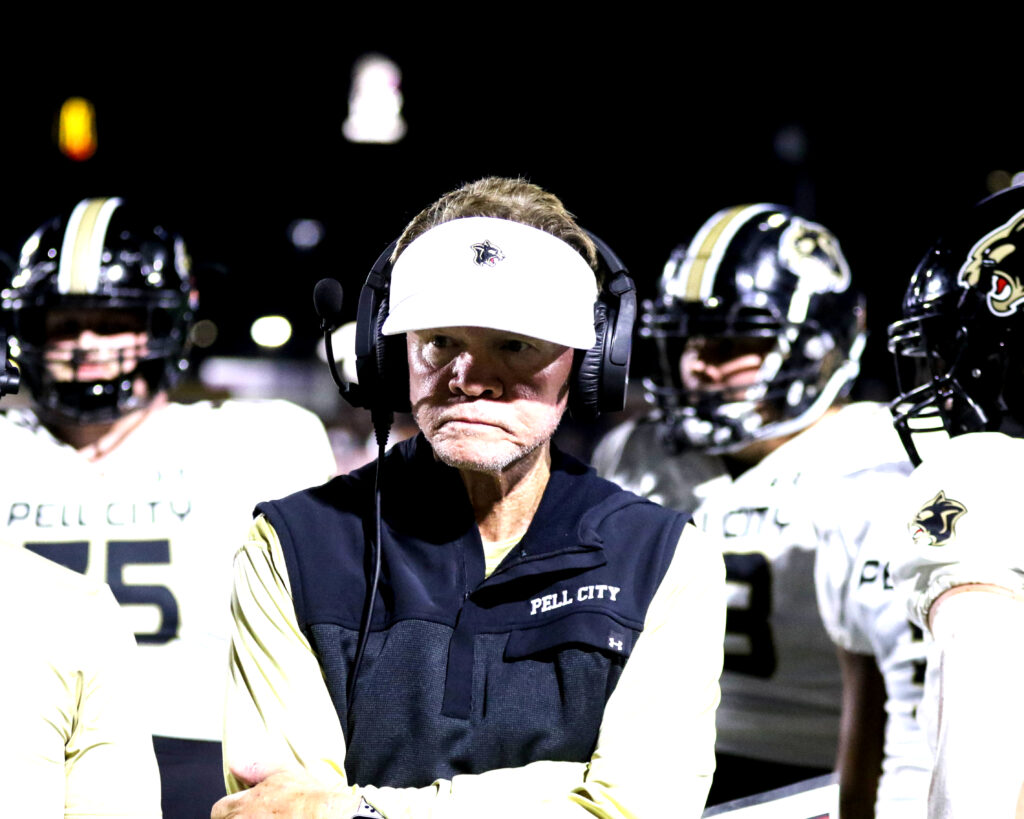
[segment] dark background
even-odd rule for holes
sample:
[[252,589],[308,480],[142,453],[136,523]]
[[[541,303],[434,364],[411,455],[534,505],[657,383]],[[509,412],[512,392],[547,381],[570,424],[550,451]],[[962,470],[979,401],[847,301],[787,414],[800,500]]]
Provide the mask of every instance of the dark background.
[[[896,315],[908,275],[946,219],[986,194],[990,172],[1024,170],[1019,115],[1004,96],[1014,82],[989,62],[983,70],[955,40],[924,33],[882,39],[790,21],[774,19],[763,32],[752,22],[741,37],[721,25],[676,30],[668,21],[643,21],[632,34],[611,24],[598,34],[540,35],[534,23],[467,19],[457,32],[431,20],[421,36],[398,38],[376,30],[326,32],[313,16],[301,31],[268,27],[257,38],[232,28],[197,39],[190,30],[155,46],[141,29],[116,47],[85,49],[62,61],[7,53],[0,101],[3,195],[0,246],[11,257],[35,226],[86,196],[113,195],[148,201],[182,232],[201,270],[202,313],[216,319],[221,335],[204,355],[309,361],[317,338],[310,291],[327,274],[344,283],[346,315],[354,318],[356,294],[370,264],[413,214],[446,190],[483,175],[521,175],[557,193],[585,226],[604,238],[627,263],[643,295],[649,295],[669,251],[720,207],[761,199],[787,204],[830,227],[839,237],[856,279],[869,296],[871,337],[861,394],[881,395],[891,387],[883,330]],[[369,50],[386,54],[400,65],[408,135],[399,145],[350,145],[341,135],[353,62]],[[84,95],[96,105],[100,149],[90,161],[75,164],[58,153],[53,131],[60,103],[70,95]],[[248,337],[252,319],[267,312],[285,314],[296,328],[292,341],[277,351],[259,350]],[[299,217],[322,221],[326,238],[314,251],[301,253],[290,244],[286,226]],[[797,157],[778,148],[795,140],[806,147]]]

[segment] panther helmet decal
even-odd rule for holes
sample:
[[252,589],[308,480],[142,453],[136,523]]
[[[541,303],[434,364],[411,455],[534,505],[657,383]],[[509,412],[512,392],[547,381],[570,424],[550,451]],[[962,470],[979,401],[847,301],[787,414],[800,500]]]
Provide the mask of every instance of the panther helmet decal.
[[989,310],[996,316],[1015,312],[1024,297],[1024,212],[1018,212],[1009,221],[982,237],[971,249],[969,260],[960,268],[957,281],[962,285],[974,287],[984,287],[986,277],[990,277],[989,289],[986,294],[986,302]]
[[889,350],[894,354],[899,397],[891,404],[895,425],[914,464],[921,462],[920,448],[932,431],[954,436],[977,431],[999,431],[1015,437],[1024,437],[1024,187],[1017,186],[992,195],[958,217],[927,252],[912,275],[903,301],[903,318],[889,326]]

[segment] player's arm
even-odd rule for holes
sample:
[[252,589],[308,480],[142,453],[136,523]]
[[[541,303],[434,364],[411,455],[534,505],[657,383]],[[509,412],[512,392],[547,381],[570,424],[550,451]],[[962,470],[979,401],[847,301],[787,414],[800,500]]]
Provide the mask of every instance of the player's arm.
[[[425,788],[361,788],[360,795],[388,819],[425,816],[437,812],[458,816],[502,815],[631,817],[659,815],[700,816],[714,768],[714,717],[719,697],[718,679],[721,670],[725,612],[724,570],[719,552],[702,534],[689,526],[648,612],[645,629],[607,705],[595,752],[588,764],[548,761],[438,781]],[[323,763],[333,750],[329,767],[336,769],[334,781],[323,778],[324,766],[319,765],[320,781],[294,773],[273,775],[248,793],[226,798],[214,815],[225,817],[244,800],[274,799],[273,804],[297,816],[312,811],[311,800],[326,817],[326,805],[343,789],[343,741],[339,728],[332,748],[328,747],[327,733],[311,738],[310,751],[293,741],[286,743],[295,760],[312,770],[305,760]],[[243,761],[231,727],[242,714],[229,693],[228,731],[225,742],[226,762],[232,766]],[[301,708],[304,724],[316,696],[311,672],[305,693],[311,700]],[[281,744],[277,746],[278,757],[262,767],[266,771],[281,763]],[[277,703],[262,717],[270,727],[275,710],[283,706]],[[334,815],[345,816],[352,804],[336,805]],[[317,667],[315,674],[323,700],[327,695]],[[325,707],[316,709],[322,716],[315,724],[328,721]],[[237,701],[239,682],[233,679]],[[329,720],[337,727],[333,709]],[[228,779],[236,789],[241,783]]]
[[151,739],[140,698],[140,687],[136,674],[136,647],[134,639],[122,621],[119,607],[108,589],[103,585],[92,595],[91,606],[82,606],[78,612],[80,620],[74,627],[82,632],[81,642],[88,648],[87,660],[78,680],[67,682],[80,685],[74,728],[65,748],[65,817],[160,817],[160,781]]
[[1019,650],[1016,637],[1024,633],[1024,597],[1018,592],[996,584],[958,584],[939,595],[928,611],[928,623],[940,652],[940,669],[937,681],[929,680],[926,698],[929,718],[934,722],[936,734],[935,763],[929,797],[929,816],[1024,816],[1024,713],[1018,705],[1024,686],[1024,651]]
[[837,646],[837,653],[842,676],[843,694],[839,741],[836,764],[840,786],[840,807],[842,819],[873,819],[884,751],[885,711],[886,692],[884,681],[873,655],[859,654]]
[[[836,765],[840,786],[840,806],[842,819],[871,819],[874,815],[884,753],[886,720],[885,705],[887,697],[885,682],[877,663],[871,638],[871,630],[878,627],[878,620],[865,619],[863,610],[856,603],[853,592],[860,585],[855,575],[858,555],[870,530],[865,525],[863,510],[874,507],[894,481],[903,481],[902,475],[895,472],[880,473],[875,470],[862,475],[870,480],[844,481],[839,488],[825,487],[821,518],[830,522],[819,534],[815,565],[815,588],[822,624],[835,646],[842,679],[842,700]],[[876,494],[864,495],[865,490]]]
[[1024,577],[1019,536],[1007,522],[1019,500],[1019,487],[999,465],[1003,463],[1007,441],[1002,436],[966,435],[949,439],[944,450],[922,464],[912,475],[903,507],[918,510],[912,520],[911,537],[901,545],[892,575],[907,602],[912,620],[932,633],[934,644],[920,714],[935,755],[929,794],[929,815],[1013,816],[1024,781],[1024,712],[1017,705],[1024,690],[1024,653],[1019,646],[1019,635],[1024,633]]

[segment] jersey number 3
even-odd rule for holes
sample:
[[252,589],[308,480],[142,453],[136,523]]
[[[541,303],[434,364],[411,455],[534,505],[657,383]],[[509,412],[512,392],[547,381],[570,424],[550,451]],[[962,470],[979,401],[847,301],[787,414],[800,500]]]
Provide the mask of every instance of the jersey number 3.
[[770,621],[771,607],[771,577],[770,566],[765,556],[759,553],[737,554],[725,553],[724,558],[727,582],[730,588],[730,599],[727,612],[724,668],[729,671],[764,678],[770,677],[776,669],[776,656]]
[[[126,584],[124,580],[124,570],[126,566],[144,564],[170,564],[170,545],[168,540],[129,541],[125,540],[107,541],[107,563],[105,580],[120,605],[152,605],[158,607],[160,614],[160,626],[155,632],[135,634],[139,644],[165,644],[176,636],[179,628],[179,606],[171,591],[166,586]],[[79,573],[84,574],[88,565],[89,541],[76,541],[60,543],[48,543],[34,542],[24,543],[27,549]]]

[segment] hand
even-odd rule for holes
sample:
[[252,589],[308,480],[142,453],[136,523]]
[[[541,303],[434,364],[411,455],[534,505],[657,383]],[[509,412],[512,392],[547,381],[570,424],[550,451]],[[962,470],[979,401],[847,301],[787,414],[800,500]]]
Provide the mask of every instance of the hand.
[[249,789],[220,799],[212,808],[211,819],[256,819],[260,817],[293,817],[297,819],[349,819],[358,809],[359,797],[356,787],[334,788],[327,787],[301,769],[267,769],[255,763],[242,768],[231,767],[231,772],[241,781],[248,785]]

